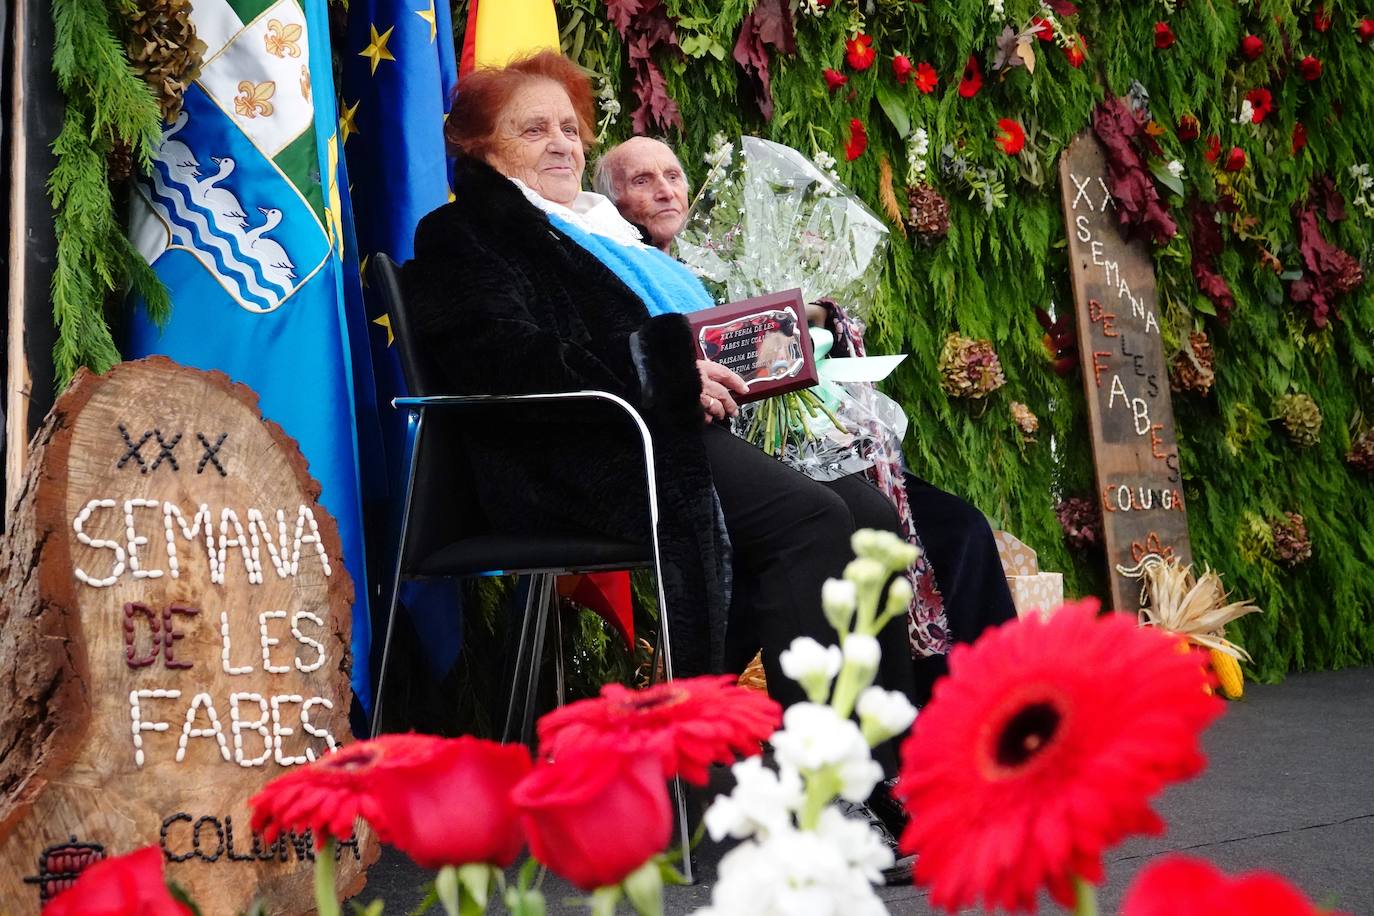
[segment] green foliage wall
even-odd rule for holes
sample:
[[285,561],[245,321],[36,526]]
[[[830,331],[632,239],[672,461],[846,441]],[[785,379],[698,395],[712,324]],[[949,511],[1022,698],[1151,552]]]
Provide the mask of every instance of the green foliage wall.
[[[1374,662],[1374,482],[1344,460],[1365,413],[1374,418],[1374,281],[1339,299],[1340,318],[1319,330],[1288,296],[1288,282],[1301,267],[1292,211],[1317,176],[1329,175],[1346,198],[1350,219],[1323,227],[1326,237],[1368,265],[1374,253],[1374,212],[1356,205],[1351,167],[1374,160],[1374,46],[1360,41],[1356,25],[1374,10],[1368,3],[1213,0],[1090,2],[1058,21],[1086,42],[1087,61],[1076,70],[1054,42],[1032,41],[1037,65],[993,72],[991,65],[1003,27],[1022,30],[1043,10],[1038,0],[835,0],[826,7],[803,0],[795,16],[797,53],[769,50],[775,116],[762,119],[748,81],[729,53],[755,0],[661,0],[690,56],[660,43],[654,53],[685,126],[667,135],[698,184],[712,135],[750,133],[837,158],[840,177],[879,213],[880,158],[890,159],[901,201],[907,146],[878,97],[930,134],[930,176],[952,207],[949,237],[931,247],[913,245],[896,233],[868,339],[873,350],[912,354],[888,388],[912,418],[906,454],[917,474],[964,496],[1039,551],[1044,568],[1065,571],[1068,594],[1106,593],[1102,555],[1069,551],[1053,510],[1058,496],[1093,494],[1093,478],[1080,377],[1054,374],[1034,309],[1071,309],[1056,159],[1105,95],[1124,96],[1136,80],[1147,91],[1164,156],[1182,162],[1184,193],[1211,202],[1228,186],[1241,211],[1225,219],[1220,267],[1237,303],[1228,326],[1194,285],[1185,199],[1161,186],[1182,232],[1155,253],[1166,353],[1178,352],[1192,330],[1206,330],[1215,347],[1217,383],[1209,396],[1174,395],[1194,555],[1265,609],[1232,634],[1256,656],[1252,674],[1271,681],[1286,672]],[[613,84],[623,113],[604,130],[606,143],[625,138],[635,106],[626,43],[610,24],[604,0],[559,0],[565,50]],[[995,343],[1008,383],[985,401],[952,401],[939,388],[938,353],[950,330]],[[1293,390],[1314,396],[1325,420],[1319,445],[1299,450],[1273,420],[1275,399]],[[1288,510],[1305,516],[1314,548],[1311,559],[1291,570],[1277,563],[1268,522]],[[891,61],[898,52],[935,67],[940,83],[930,95],[895,81]],[[1234,123],[1246,91],[1269,87],[1275,108],[1261,124]],[[1247,152],[1246,168],[1229,174],[1204,156],[1212,135]],[[1042,419],[1038,443],[1022,444],[1007,408],[1012,400],[1025,402]],[[863,72],[845,65],[845,42],[859,29],[872,37],[877,61]],[[1020,121],[1028,138],[1020,156],[1007,156],[993,143],[1002,117]],[[968,56],[979,58],[986,85],[970,99],[956,91]],[[870,141],[866,153],[847,163],[843,151],[853,117],[863,121]],[[940,151],[949,144],[981,183],[940,174]],[[1203,136],[1189,144],[1175,130],[1184,114],[1198,118]],[[1264,54],[1250,62],[1238,50],[1247,33],[1263,39]],[[1310,54],[1324,65],[1315,82],[1298,75],[1296,62]],[[1166,50],[1155,45],[1156,22],[1167,22],[1178,41]],[[832,93],[821,75],[826,67],[845,72],[849,84]],[[1301,121],[1307,131],[1307,148],[1292,152],[1294,124]],[[1282,275],[1260,260],[1262,249],[1281,263]]]

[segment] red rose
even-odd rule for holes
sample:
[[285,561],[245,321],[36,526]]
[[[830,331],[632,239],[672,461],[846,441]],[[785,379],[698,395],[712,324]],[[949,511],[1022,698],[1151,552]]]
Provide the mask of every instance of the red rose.
[[1292,135],[1292,151],[1295,155],[1306,146],[1308,141],[1305,125],[1301,122],[1295,122]]
[[1309,81],[1314,81],[1319,78],[1322,72],[1322,65],[1321,61],[1313,56],[1309,55],[1300,60],[1298,66],[1298,70],[1303,79]]
[[1319,3],[1316,8],[1313,15],[1313,22],[1314,28],[1318,33],[1323,33],[1329,30],[1332,19],[1330,12],[1326,10],[1324,4]]
[[865,70],[872,65],[876,57],[876,53],[872,48],[872,38],[868,35],[860,33],[855,38],[846,42],[846,59],[850,67],[856,70]]
[[1043,41],[1050,41],[1054,40],[1054,32],[1052,24],[1046,19],[1039,17],[1035,17],[1031,20],[1031,24],[1037,37]]
[[1356,27],[1356,32],[1360,41],[1367,44],[1374,40],[1374,19],[1365,18],[1361,20]]
[[542,762],[514,788],[511,799],[520,812],[534,858],[585,891],[618,883],[667,845],[671,832],[672,817],[665,779],[657,757],[609,746],[571,748],[550,762]]
[[967,99],[975,96],[980,90],[983,83],[983,78],[975,55],[970,55],[967,60],[958,89],[960,96]]
[[1232,147],[1227,156],[1224,166],[1226,171],[1237,172],[1243,169],[1246,163],[1246,153],[1239,147]]
[[1167,22],[1157,22],[1154,27],[1154,43],[1156,48],[1162,50],[1171,47],[1176,41],[1176,37]]
[[1207,160],[1214,163],[1217,161],[1220,155],[1221,147],[1219,136],[1214,134],[1209,136],[1207,140],[1208,147],[1204,155]]
[[917,65],[915,72],[915,84],[922,93],[928,94],[934,91],[937,86],[939,77],[937,72],[928,62],[923,62]]
[[823,76],[829,89],[832,93],[839,88],[843,87],[848,81],[848,77],[836,70],[827,68],[823,72]]
[[388,812],[386,830],[378,830],[379,839],[401,850],[422,867],[436,870],[445,866],[482,863],[504,868],[513,863],[525,841],[510,793],[531,768],[529,751],[522,745],[504,745],[471,737],[442,740],[441,752],[420,765],[405,770],[395,769],[379,772],[368,788]]
[[1190,142],[1196,140],[1200,133],[1200,125],[1196,117],[1189,115],[1183,115],[1179,120],[1177,130],[1177,135],[1180,140],[1186,142]]
[[859,119],[850,119],[850,136],[845,148],[846,160],[852,161],[860,157],[866,151],[868,140],[865,127]]
[[1081,35],[1075,39],[1074,44],[1064,50],[1064,52],[1067,62],[1076,69],[1081,67],[1085,60],[1086,56],[1086,45]]
[[914,69],[913,65],[908,57],[904,55],[895,55],[892,61],[892,69],[895,77],[899,85],[905,85],[910,78]]
[[162,870],[163,855],[157,846],[149,846],[128,854],[101,861],[83,870],[75,883],[52,900],[43,910],[43,916],[179,916],[191,916],[192,911],[172,897],[164,881]]
[[1121,910],[1122,916],[1198,916],[1218,912],[1246,913],[1252,916],[1319,916],[1327,911],[1318,909],[1295,887],[1281,876],[1266,872],[1252,872],[1232,877],[1226,875],[1209,862],[1185,855],[1173,854],[1158,860],[1139,873],[1128,889]]
[[1272,93],[1266,88],[1257,88],[1246,93],[1245,99],[1252,105],[1252,123],[1261,123],[1273,109]]
[[996,144],[1008,155],[1018,155],[1024,147],[1025,141],[1025,134],[1023,128],[1017,121],[1003,118],[998,121],[999,134],[995,139]]
[[1240,53],[1248,60],[1253,61],[1259,58],[1263,54],[1265,46],[1263,40],[1257,36],[1252,34],[1248,34],[1241,40],[1240,47]]

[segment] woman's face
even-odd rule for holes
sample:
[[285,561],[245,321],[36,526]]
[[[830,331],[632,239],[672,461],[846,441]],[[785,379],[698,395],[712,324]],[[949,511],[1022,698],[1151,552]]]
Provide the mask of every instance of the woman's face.
[[580,190],[585,161],[577,116],[565,90],[556,82],[541,80],[518,89],[498,119],[496,140],[488,159],[489,164],[508,177],[518,179],[545,198],[564,205],[571,204]]

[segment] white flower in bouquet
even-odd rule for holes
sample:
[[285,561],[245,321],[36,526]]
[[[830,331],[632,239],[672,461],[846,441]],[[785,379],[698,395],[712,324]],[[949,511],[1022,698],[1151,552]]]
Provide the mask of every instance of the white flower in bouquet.
[[847,817],[836,807],[830,806],[823,811],[815,831],[844,856],[849,865],[859,870],[870,883],[879,884],[883,881],[882,870],[893,865],[895,860],[894,852],[869,825],[866,821]]
[[822,606],[828,621],[838,632],[847,632],[850,627],[857,604],[857,591],[854,582],[842,579],[827,579],[822,588]]
[[[868,862],[875,861],[867,839],[861,839],[844,827],[829,822],[830,832],[780,831],[762,842],[746,841],[727,853],[720,863],[717,883],[712,890],[712,906],[698,911],[698,916],[874,916],[887,912],[866,874]],[[866,865],[858,868],[850,862],[857,855]],[[853,842],[862,844],[857,850],[839,844]]]
[[824,771],[837,780],[839,796],[858,803],[866,800],[883,776],[881,767],[872,760],[868,743],[856,723],[840,716],[832,707],[811,703],[798,703],[789,708],[784,715],[784,728],[773,736],[775,755],[780,766],[793,768],[809,777]]
[[872,685],[861,693],[856,705],[862,732],[869,743],[875,745],[905,731],[917,717],[917,711],[904,694],[896,691],[888,691]]
[[789,648],[780,654],[779,661],[783,672],[788,678],[801,685],[813,702],[822,703],[827,699],[830,685],[842,666],[843,658],[841,650],[836,646],[824,646],[809,637],[799,637],[794,639]]
[[872,673],[877,670],[881,654],[880,648],[877,640],[872,636],[856,633],[852,633],[845,637],[843,645],[843,652],[845,660],[853,665],[861,671]]
[[718,842],[727,836],[738,839],[754,836],[765,838],[779,831],[792,828],[792,817],[804,803],[804,785],[796,770],[785,766],[776,771],[765,767],[761,757],[755,756],[736,763],[731,767],[736,783],[730,795],[717,796],[705,813],[704,823],[712,839]]

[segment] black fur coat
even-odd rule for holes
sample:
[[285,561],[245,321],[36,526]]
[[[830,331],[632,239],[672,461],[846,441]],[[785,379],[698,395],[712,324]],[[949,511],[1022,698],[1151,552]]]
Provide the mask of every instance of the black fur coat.
[[[418,345],[447,394],[533,393],[596,388],[620,395],[638,408],[653,432],[660,515],[659,531],[675,673],[682,676],[721,670],[729,583],[728,555],[701,436],[700,384],[688,322],[677,314],[650,318],[642,301],[595,257],[561,233],[511,182],[483,162],[461,158],[455,172],[455,201],[427,215],[416,230],[414,259],[405,266],[403,280]],[[465,437],[468,456],[478,481],[482,507],[492,528],[512,532],[598,532],[641,543],[648,542],[649,523],[640,439],[627,420],[608,406],[591,415],[579,409],[546,410],[530,436],[511,426]]]

